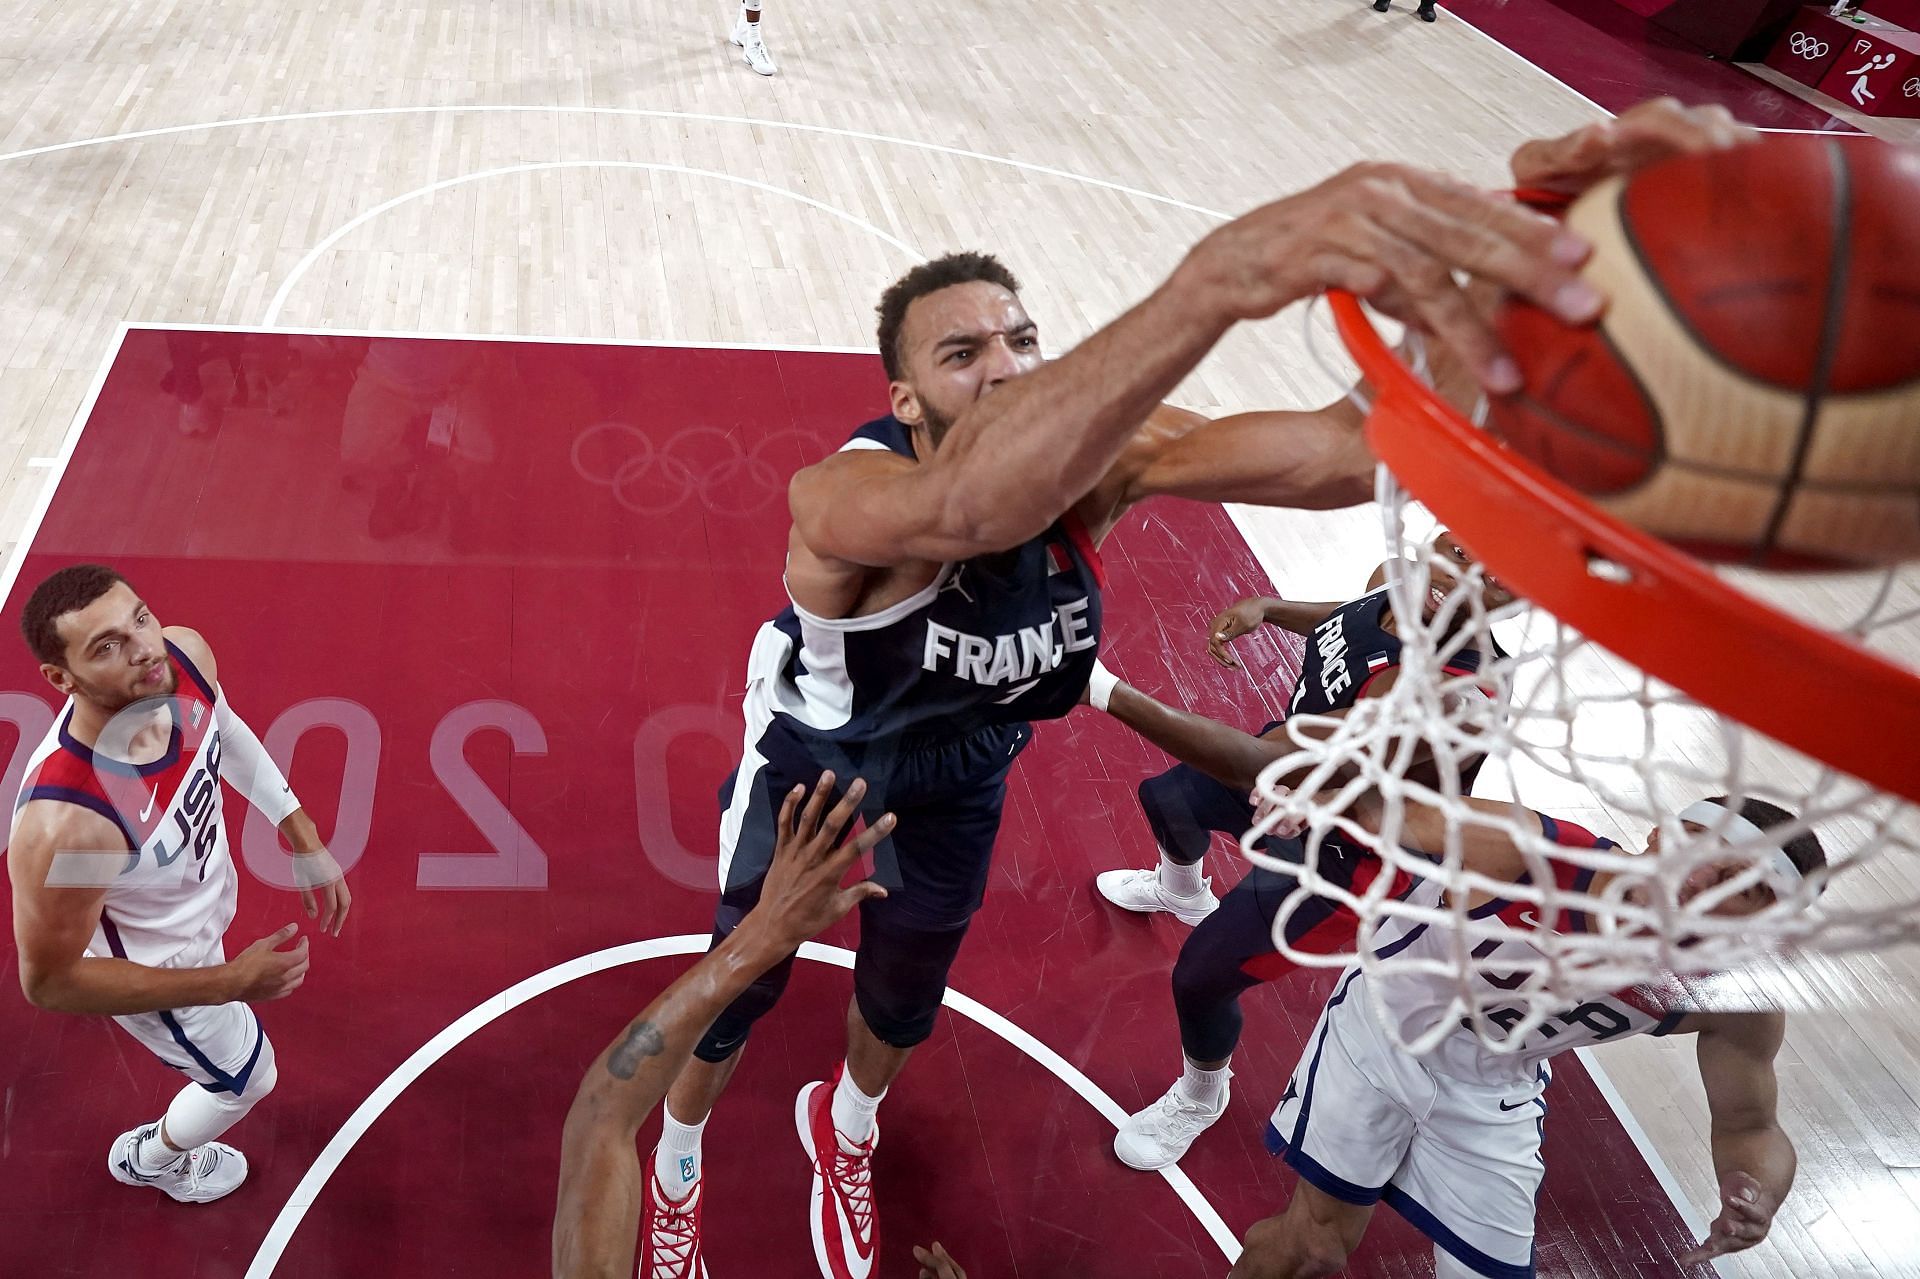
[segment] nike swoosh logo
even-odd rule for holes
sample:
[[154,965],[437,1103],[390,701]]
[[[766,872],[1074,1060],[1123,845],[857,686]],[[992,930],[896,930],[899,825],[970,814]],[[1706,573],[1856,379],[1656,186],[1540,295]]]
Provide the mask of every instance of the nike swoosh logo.
[[1504,1102],[1499,1102],[1499,1109],[1504,1112],[1508,1112],[1524,1108],[1535,1104],[1534,1099],[1511,1105]]
[[1541,921],[1535,912],[1528,910],[1520,913],[1518,918],[1521,923],[1529,927],[1536,928],[1541,927]]
[[152,812],[157,801],[157,788],[150,792],[149,802],[141,814],[139,820],[143,822],[148,820]]

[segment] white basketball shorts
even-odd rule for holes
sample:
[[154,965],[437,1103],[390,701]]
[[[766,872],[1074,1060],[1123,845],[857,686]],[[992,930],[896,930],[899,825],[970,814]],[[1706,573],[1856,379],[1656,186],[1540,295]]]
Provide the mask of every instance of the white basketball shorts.
[[1393,1045],[1373,1021],[1358,974],[1349,972],[1331,996],[1268,1127],[1267,1142],[1303,1179],[1337,1200],[1362,1206],[1385,1202],[1464,1266],[1491,1279],[1533,1279],[1535,1200],[1544,1173],[1541,1151],[1549,1074],[1543,1064],[1532,1079],[1470,1082],[1431,1071],[1419,1059]]
[[[173,1010],[115,1016],[113,1020],[161,1060],[213,1092],[244,1096],[265,1045],[264,1031],[248,1004],[234,1002],[219,1005],[187,1007]],[[199,956],[195,966],[211,966],[225,962],[224,947],[216,947],[210,956]]]

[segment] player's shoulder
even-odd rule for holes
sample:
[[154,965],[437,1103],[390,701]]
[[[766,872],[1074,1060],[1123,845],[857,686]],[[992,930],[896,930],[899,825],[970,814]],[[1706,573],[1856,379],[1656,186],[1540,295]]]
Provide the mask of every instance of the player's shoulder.
[[[46,864],[57,849],[117,848],[125,842],[124,833],[117,824],[99,812],[80,803],[51,798],[36,798],[28,801],[16,811],[6,851],[16,870],[30,864]],[[17,872],[14,877],[16,884],[23,881]]]
[[218,684],[217,663],[209,644],[197,630],[182,626],[168,626],[163,628],[163,636],[187,657],[210,684]]

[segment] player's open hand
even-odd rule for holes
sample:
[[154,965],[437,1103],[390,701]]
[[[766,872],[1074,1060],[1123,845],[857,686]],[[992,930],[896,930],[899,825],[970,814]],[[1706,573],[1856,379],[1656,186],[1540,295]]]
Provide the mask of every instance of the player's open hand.
[[1681,1266],[1692,1266],[1722,1255],[1751,1248],[1765,1239],[1778,1206],[1761,1186],[1757,1179],[1745,1172],[1731,1172],[1721,1178],[1722,1210],[1712,1224],[1707,1237],[1695,1248],[1678,1259]]
[[302,984],[309,967],[308,942],[305,936],[293,941],[299,925],[290,923],[250,945],[226,965],[235,980],[234,1000],[247,1003],[268,1002],[288,996]]
[[313,851],[293,854],[292,861],[295,880],[307,919],[318,920],[319,931],[338,937],[351,907],[351,895],[342,869],[325,847]]
[[864,780],[856,778],[832,807],[835,776],[824,771],[809,796],[803,786],[795,786],[783,800],[776,830],[776,845],[759,904],[752,913],[784,943],[796,947],[842,918],[862,900],[886,895],[884,888],[867,880],[843,887],[845,872],[866,852],[892,832],[896,818],[885,813],[853,838],[845,838],[868,788]]
[[936,1240],[929,1248],[914,1246],[913,1254],[919,1264],[918,1279],[966,1279],[966,1274]]
[[1487,321],[1470,303],[1457,272],[1529,299],[1569,324],[1587,324],[1599,316],[1605,300],[1577,274],[1592,249],[1582,238],[1506,196],[1489,193],[1460,180],[1403,165],[1370,163],[1352,167],[1309,190],[1246,214],[1211,233],[1188,255],[1173,283],[1191,283],[1209,318],[1223,313],[1227,321],[1263,318],[1291,303],[1329,289],[1344,289],[1451,346],[1488,391],[1503,394],[1518,390],[1523,379]]
[[1512,156],[1511,167],[1517,188],[1576,195],[1608,177],[1633,171],[1675,156],[1723,149],[1756,139],[1758,131],[1738,124],[1723,106],[1685,107],[1673,98],[1660,98],[1639,104],[1615,118],[1598,122],[1557,138],[1528,141]]
[[1208,626],[1208,651],[1215,661],[1223,667],[1236,668],[1240,665],[1227,648],[1234,639],[1257,630],[1265,622],[1265,600],[1256,597],[1239,601],[1218,613]]

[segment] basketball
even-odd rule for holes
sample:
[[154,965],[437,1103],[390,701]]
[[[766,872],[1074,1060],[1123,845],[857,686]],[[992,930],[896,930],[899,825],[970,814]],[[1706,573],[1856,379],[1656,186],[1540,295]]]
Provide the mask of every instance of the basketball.
[[1608,511],[1703,558],[1776,568],[1839,568],[1881,565],[1920,558],[1920,158],[1876,140],[1773,135],[1749,146],[1667,162],[1595,188],[1571,207],[1566,222],[1597,246],[1584,274],[1611,299],[1599,325],[1574,329],[1533,305],[1511,301],[1498,317],[1501,333],[1525,375],[1524,389],[1491,404],[1488,425],[1510,446]]

